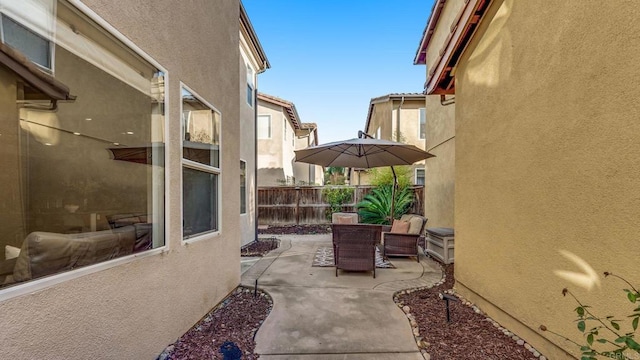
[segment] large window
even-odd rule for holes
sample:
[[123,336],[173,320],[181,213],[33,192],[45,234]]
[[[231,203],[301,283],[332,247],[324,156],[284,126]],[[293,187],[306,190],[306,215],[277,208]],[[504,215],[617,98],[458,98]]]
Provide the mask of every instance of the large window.
[[[0,287],[5,287],[164,246],[164,73],[147,58],[139,55],[67,2],[51,0],[0,0],[0,16],[3,43],[11,48],[0,61],[0,152],[2,156],[0,182]],[[23,59],[38,65],[33,67]]]
[[419,138],[421,139],[425,139],[426,137],[426,109],[424,108],[420,108],[419,111]]
[[271,116],[269,115],[258,115],[257,124],[257,133],[258,139],[270,139],[271,137]]
[[219,196],[220,156],[220,131],[221,115],[213,106],[209,105],[187,88],[182,87],[182,98],[183,170],[183,237],[187,239],[200,234],[219,230]]
[[242,214],[246,214],[247,210],[246,182],[246,162],[242,160],[240,160],[240,213]]

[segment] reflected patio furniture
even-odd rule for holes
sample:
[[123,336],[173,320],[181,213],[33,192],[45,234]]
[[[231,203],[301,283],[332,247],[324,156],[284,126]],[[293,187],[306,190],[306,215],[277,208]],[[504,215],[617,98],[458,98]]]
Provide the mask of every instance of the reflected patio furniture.
[[376,246],[380,241],[382,229],[382,225],[366,224],[332,224],[334,254],[337,278],[339,269],[350,271],[372,271],[375,279],[375,256]]
[[418,263],[419,261],[418,242],[424,231],[427,221],[425,217],[413,214],[405,214],[399,220],[409,222],[409,229],[407,233],[400,233],[386,232],[382,234],[383,248],[383,252],[384,256],[415,256]]

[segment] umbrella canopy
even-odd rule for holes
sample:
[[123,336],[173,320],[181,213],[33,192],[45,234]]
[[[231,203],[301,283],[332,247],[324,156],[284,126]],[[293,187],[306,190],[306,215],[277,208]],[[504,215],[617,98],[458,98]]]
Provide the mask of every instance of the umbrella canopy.
[[[390,214],[393,221],[395,197],[395,192],[397,184],[397,178],[393,166],[398,165],[410,165],[418,161],[433,157],[433,155],[413,145],[372,138],[354,138],[347,140],[334,142],[295,151],[296,157],[295,161],[321,165],[325,167],[337,167],[370,168],[386,166],[390,166],[394,177],[394,184],[392,188],[392,193]],[[363,136],[369,136],[361,132],[359,133]]]
[[314,146],[304,149],[295,151],[296,157],[296,161],[320,165],[327,167],[337,167],[370,168],[386,166],[405,165],[410,165],[418,161],[428,158],[435,156],[413,145],[378,139],[364,138],[354,138],[348,140],[340,141]]

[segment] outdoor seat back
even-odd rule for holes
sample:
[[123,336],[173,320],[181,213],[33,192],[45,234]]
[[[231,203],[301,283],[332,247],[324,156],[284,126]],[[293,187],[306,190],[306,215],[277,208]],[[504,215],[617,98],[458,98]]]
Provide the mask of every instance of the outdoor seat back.
[[375,279],[375,256],[376,244],[379,242],[381,234],[381,226],[368,224],[333,224],[332,229],[334,233],[334,255],[336,266],[336,277],[339,269],[351,271],[372,271]]

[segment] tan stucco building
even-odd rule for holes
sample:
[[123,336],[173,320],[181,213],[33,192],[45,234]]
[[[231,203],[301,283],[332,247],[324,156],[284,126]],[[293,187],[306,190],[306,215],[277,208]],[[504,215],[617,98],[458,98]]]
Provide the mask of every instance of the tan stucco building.
[[153,359],[236,287],[240,279],[241,207],[240,160],[256,158],[241,143],[255,143],[255,137],[246,134],[254,118],[243,104],[247,102],[246,60],[257,74],[267,66],[253,47],[258,43],[239,1],[174,3],[145,0],[129,2],[94,0],[0,0],[0,128],[2,167],[0,174],[0,269],[1,359],[85,359]]
[[509,0],[437,0],[424,39],[427,69],[426,93],[435,98],[455,96],[455,264],[456,290],[552,360],[578,357],[579,348],[555,335],[539,330],[540,324],[579,343],[586,343],[581,332],[576,329],[575,302],[560,293],[566,287],[601,316],[612,315],[625,320],[622,326],[625,332],[633,330],[627,317],[635,306],[626,300],[623,283],[602,275],[605,270],[620,275],[637,285],[640,274],[637,264],[638,220],[640,216],[640,157],[640,126],[637,120],[640,112],[634,100],[640,96],[640,69],[634,61],[640,54],[637,35],[640,31],[636,3],[589,1],[537,2]]
[[256,130],[257,114],[257,103],[258,75],[270,67],[269,62],[249,19],[245,11],[241,8],[240,21],[240,68],[239,72],[240,80],[240,133],[245,141],[240,141],[240,184],[241,188],[240,201],[240,214],[241,244],[244,245],[257,239],[257,134]]
[[314,123],[302,123],[295,106],[292,102],[270,95],[258,92],[258,121],[257,126],[258,134],[258,186],[304,185],[323,185],[323,170],[322,166],[295,162],[295,155],[294,151],[318,144],[318,126]]
[[[425,95],[412,93],[393,93],[371,99],[364,128],[365,133],[375,138],[400,142],[413,145],[425,151],[427,113],[425,107]],[[370,171],[365,169],[350,169],[349,179],[351,185],[370,185],[371,177]],[[420,161],[410,167],[411,183],[417,185],[425,185],[425,161]]]

